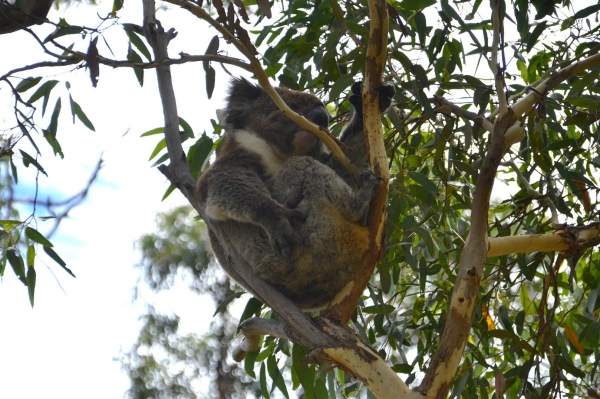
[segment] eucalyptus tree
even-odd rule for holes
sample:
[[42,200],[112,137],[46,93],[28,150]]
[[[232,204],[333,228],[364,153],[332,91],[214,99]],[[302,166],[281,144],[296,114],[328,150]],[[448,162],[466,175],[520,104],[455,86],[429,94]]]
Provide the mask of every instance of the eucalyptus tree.
[[[39,42],[56,59],[5,73],[0,80],[15,89],[16,126],[25,126],[18,134],[29,139],[36,120],[20,109],[35,101],[47,100],[48,82],[21,75],[41,68],[87,65],[94,85],[104,66],[133,68],[142,84],[145,70],[155,68],[166,122],[150,133],[164,133],[155,152],[159,169],[173,183],[166,194],[178,189],[203,216],[194,192],[195,182],[223,135],[219,127],[188,144],[194,130],[178,115],[171,77],[174,63],[202,62],[208,98],[212,96],[215,80],[227,77],[215,64],[234,74],[235,67],[249,71],[290,118],[322,139],[343,163],[344,156],[331,136],[340,132],[350,108],[344,93],[355,80],[362,80],[365,125],[372,170],[384,179],[372,203],[368,221],[371,244],[355,277],[318,318],[308,318],[274,289],[250,274],[244,260],[220,237],[232,263],[222,266],[245,282],[259,301],[250,300],[245,315],[255,315],[239,326],[247,339],[241,346],[247,373],[258,378],[263,396],[267,397],[276,389],[289,396],[288,389],[303,389],[305,397],[373,395],[379,398],[473,396],[543,397],[565,395],[597,397],[600,330],[599,238],[598,171],[600,164],[598,125],[598,93],[600,70],[598,4],[555,0],[539,1],[421,1],[341,0],[274,2],[164,0],[166,12],[183,12],[198,17],[198,33],[216,35],[205,54],[169,57],[168,44],[175,39],[177,26],[163,28],[155,14],[155,1],[145,0],[142,25],[118,20],[123,2],[118,0],[102,23],[125,30],[129,43],[126,55],[113,56],[103,42],[104,30],[57,23],[55,33]],[[272,89],[272,82],[291,88],[310,90],[326,100],[335,118],[327,133],[291,112]],[[398,87],[394,105],[381,120],[376,88],[388,80]],[[73,115],[87,120],[79,103],[71,103]],[[56,151],[55,133],[43,136]],[[38,87],[28,102],[20,94]],[[55,124],[45,131],[56,133]]]

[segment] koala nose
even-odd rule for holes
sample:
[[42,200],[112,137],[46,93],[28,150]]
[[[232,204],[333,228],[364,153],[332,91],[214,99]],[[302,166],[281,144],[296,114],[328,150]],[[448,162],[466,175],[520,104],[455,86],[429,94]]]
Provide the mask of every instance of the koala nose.
[[326,128],[328,126],[329,118],[329,114],[326,109],[322,106],[317,106],[310,111],[304,116],[311,121],[318,125]]

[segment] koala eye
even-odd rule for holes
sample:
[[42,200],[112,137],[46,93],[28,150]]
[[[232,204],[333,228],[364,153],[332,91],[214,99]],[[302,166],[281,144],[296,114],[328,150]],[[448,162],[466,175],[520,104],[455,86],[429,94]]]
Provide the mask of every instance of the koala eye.
[[310,111],[304,115],[307,119],[322,127],[327,127],[329,122],[329,114],[323,106],[319,105],[314,108]]

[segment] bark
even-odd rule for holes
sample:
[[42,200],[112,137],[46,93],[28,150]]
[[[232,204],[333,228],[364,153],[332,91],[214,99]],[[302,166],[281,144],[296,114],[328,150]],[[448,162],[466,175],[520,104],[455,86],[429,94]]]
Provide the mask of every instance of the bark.
[[549,234],[538,234],[514,236],[489,238],[487,257],[509,255],[507,254],[538,252],[564,252],[568,254],[586,249],[600,244],[600,223],[594,223],[587,226],[575,227],[567,227]]

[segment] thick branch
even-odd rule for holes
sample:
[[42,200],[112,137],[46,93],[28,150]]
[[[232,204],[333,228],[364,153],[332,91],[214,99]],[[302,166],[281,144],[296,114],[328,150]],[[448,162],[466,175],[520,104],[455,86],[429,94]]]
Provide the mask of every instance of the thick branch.
[[355,332],[344,326],[335,323],[327,319],[319,318],[320,326],[329,336],[334,337],[340,346],[333,348],[326,348],[321,351],[315,351],[310,354],[317,358],[320,356],[325,358],[317,362],[332,362],[343,369],[348,370],[362,380],[365,384],[378,399],[413,399],[422,398],[421,394],[410,389],[387,364],[374,349],[365,344]]
[[389,19],[386,0],[369,0],[370,18],[370,35],[367,49],[365,79],[362,98],[363,102],[363,114],[366,145],[370,158],[371,170],[383,179],[383,183],[378,185],[375,197],[370,204],[368,221],[370,242],[369,249],[360,261],[361,267],[353,279],[334,299],[324,313],[325,317],[345,323],[350,319],[384,249],[385,210],[389,185],[389,172],[382,127],[380,113],[378,88],[383,84],[382,78],[387,54],[388,32]]
[[470,232],[460,257],[458,273],[440,343],[424,378],[417,390],[428,397],[445,397],[448,391],[462,357],[473,319],[482,272],[487,255],[487,226],[490,196],[497,170],[506,147],[504,134],[515,121],[510,109],[496,121],[489,150],[484,159],[475,190],[473,201]]
[[600,244],[600,223],[595,223],[587,226],[573,227],[569,227],[547,234],[538,234],[503,237],[489,238],[487,257],[507,255],[517,253],[546,252],[564,252],[571,253]]

